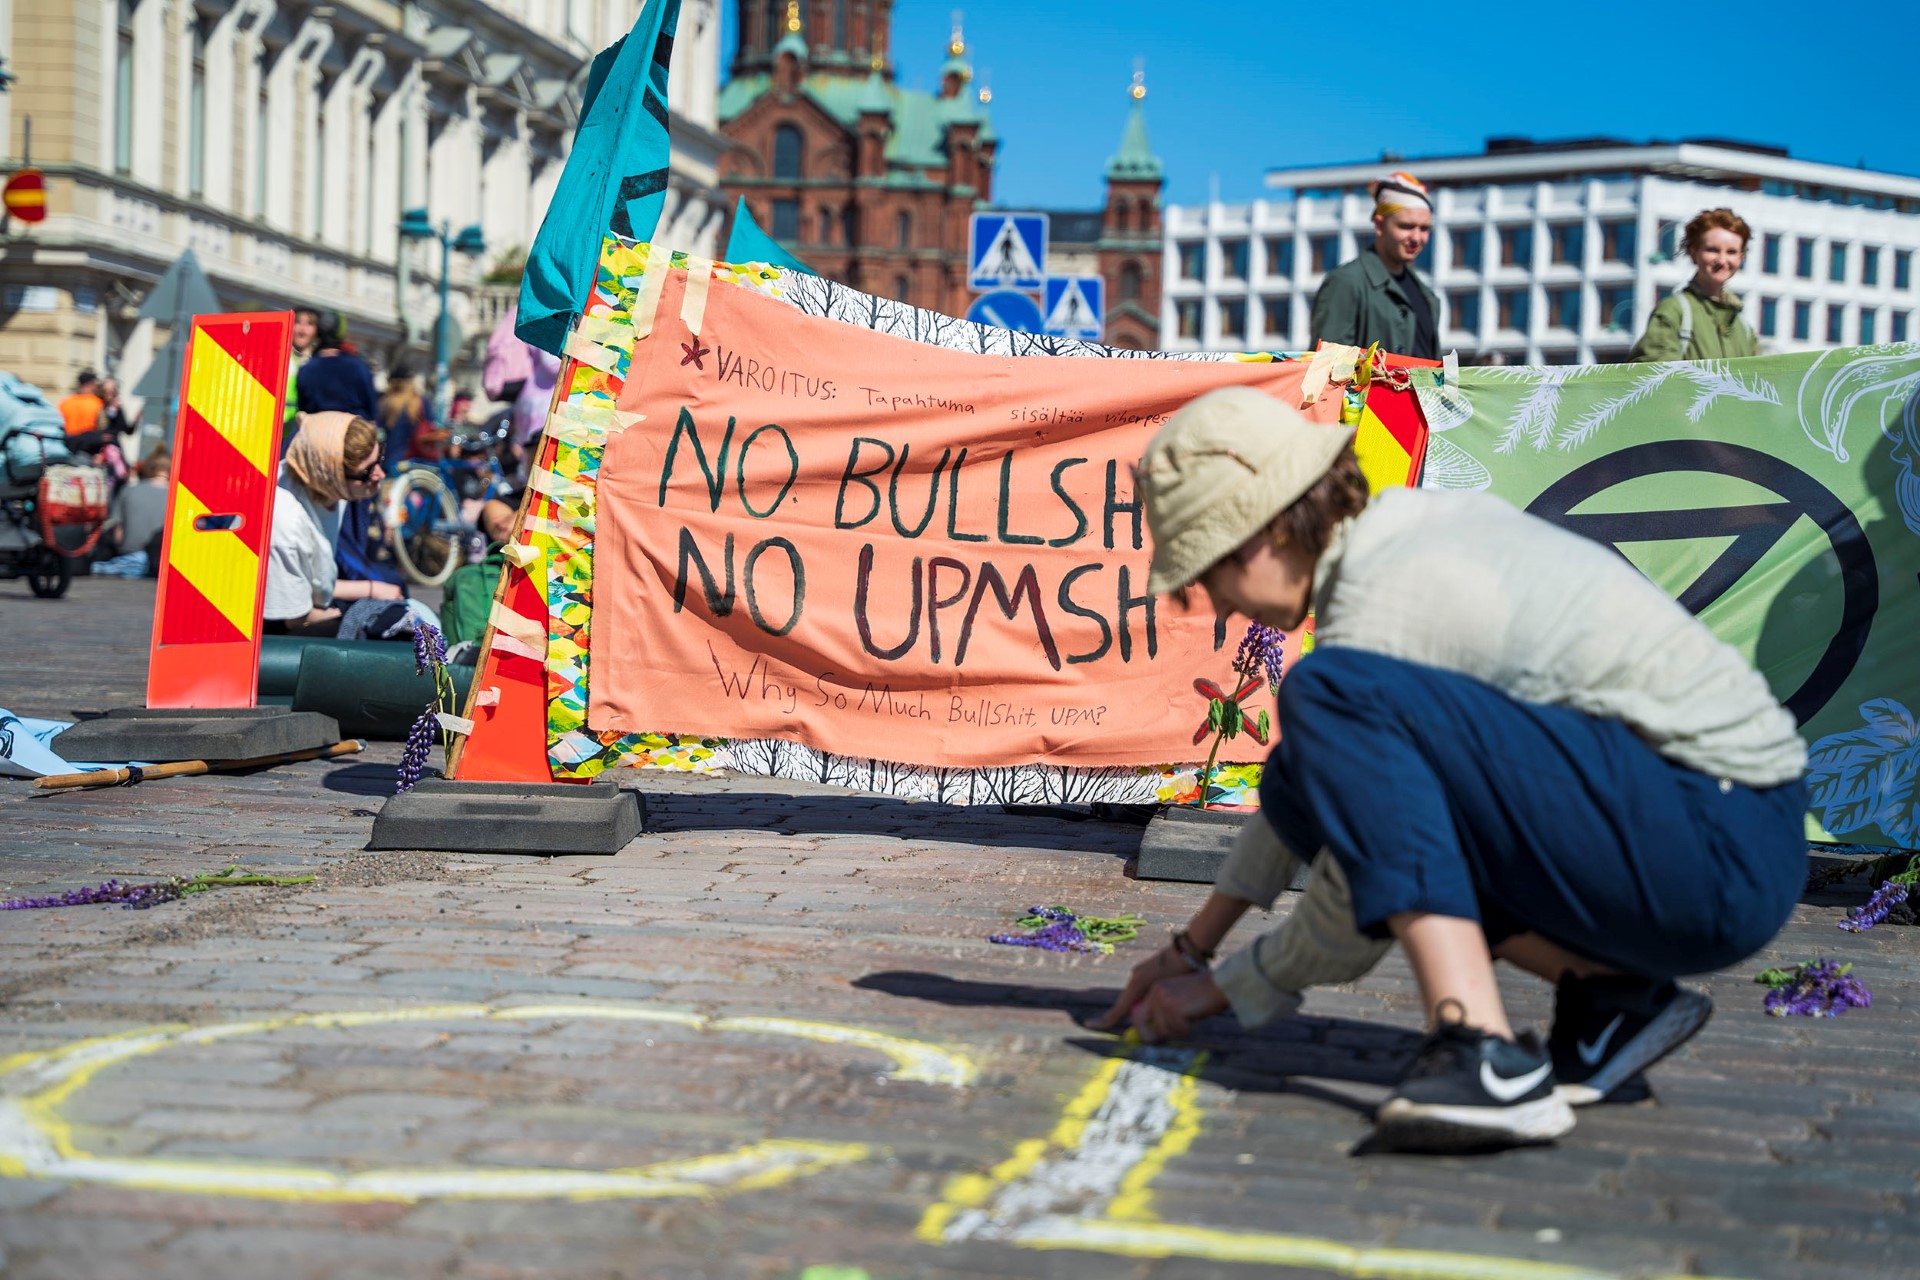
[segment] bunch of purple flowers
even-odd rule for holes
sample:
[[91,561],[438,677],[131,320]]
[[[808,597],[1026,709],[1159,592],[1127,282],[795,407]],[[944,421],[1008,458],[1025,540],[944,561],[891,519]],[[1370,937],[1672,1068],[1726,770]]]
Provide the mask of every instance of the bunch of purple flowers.
[[1115,942],[1133,939],[1146,922],[1144,918],[1131,914],[1110,918],[1081,915],[1061,906],[1034,906],[1016,922],[1031,933],[990,935],[988,941],[999,944],[1030,947],[1057,952],[1079,952],[1095,954],[1111,954]]
[[1871,1007],[1872,995],[1858,979],[1851,976],[1852,964],[1818,958],[1789,968],[1768,969],[1756,976],[1754,981],[1770,988],[1764,999],[1765,1011],[1774,1016],[1835,1017],[1849,1008]]
[[157,882],[137,884],[111,879],[95,886],[40,898],[22,898],[0,901],[0,910],[40,909],[83,905],[120,903],[125,909],[146,909],[214,888],[254,885],[293,885],[313,882],[314,876],[275,877],[243,872],[237,864],[231,864],[221,871],[202,873],[189,878],[171,877]]
[[[1836,924],[1840,929],[1856,933],[1864,932],[1885,920],[1894,909],[1907,901],[1916,884],[1920,882],[1920,855],[1915,855],[1902,872],[1888,876],[1865,904],[1849,911],[1848,918]],[[1875,860],[1875,866],[1884,865],[1885,860]]]
[[[446,644],[443,634],[432,624],[416,619],[413,639],[416,661],[416,673],[431,676],[435,685],[435,697],[411,725],[398,768],[396,794],[407,792],[422,779],[437,731],[443,730],[437,715],[443,710],[451,710],[455,692],[445,664]],[[451,735],[442,732],[443,739],[450,743]]]
[[1284,632],[1277,628],[1251,621],[1236,653],[1233,665],[1235,672],[1250,675],[1259,670],[1264,675],[1271,691],[1276,693],[1283,673],[1284,657]]

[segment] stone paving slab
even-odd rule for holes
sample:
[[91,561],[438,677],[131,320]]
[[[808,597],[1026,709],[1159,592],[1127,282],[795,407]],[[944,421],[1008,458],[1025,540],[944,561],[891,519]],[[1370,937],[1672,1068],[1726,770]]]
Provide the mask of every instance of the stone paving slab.
[[[923,805],[762,779],[646,775],[654,827],[610,858],[365,853],[363,846],[398,752],[384,743],[361,758],[52,797],[0,782],[0,894],[12,896],[224,867],[317,876],[308,886],[218,891],[142,912],[90,906],[0,915],[0,1063],[157,1026],[256,1028],[206,1043],[173,1042],[96,1071],[44,1113],[82,1151],[253,1179],[241,1192],[112,1185],[86,1164],[28,1177],[0,1150],[0,1274],[12,1277],[802,1276],[808,1266],[858,1268],[871,1277],[1487,1274],[1490,1266],[1581,1267],[1608,1276],[1920,1276],[1920,1084],[1913,1075],[1920,932],[1886,927],[1857,938],[1832,926],[1863,893],[1851,887],[1811,896],[1761,957],[1703,980],[1719,1010],[1700,1037],[1655,1073],[1656,1102],[1589,1110],[1560,1146],[1478,1159],[1354,1155],[1367,1118],[1417,1041],[1417,997],[1397,958],[1360,983],[1313,993],[1301,1017],[1255,1033],[1216,1019],[1196,1033],[1205,1060],[1136,1071],[1165,1106],[1185,1070],[1188,1126],[1175,1144],[1127,1151],[1140,1195],[1062,1200],[1082,1247],[1028,1247],[993,1231],[928,1240],[928,1211],[991,1182],[1023,1150],[1057,1166],[1068,1152],[1045,1143],[1122,1050],[1080,1026],[1205,889],[1128,878],[1138,827]],[[0,602],[24,640],[0,658],[0,707],[53,715],[138,700],[150,584],[80,579],[66,602]],[[1766,1018],[1751,973],[1819,953],[1853,959],[1876,1004],[1825,1023]],[[1059,956],[987,944],[1023,908],[1043,901],[1147,916],[1149,929],[1111,957]],[[531,1193],[499,1199],[345,1189],[374,1175],[417,1188],[426,1175],[596,1174],[653,1167],[661,1183],[578,1199]],[[977,1073],[965,1087],[892,1078],[876,1034],[966,1057]],[[48,653],[73,616],[120,618],[102,652],[69,674]],[[691,1164],[745,1146],[758,1171],[673,1190]],[[1516,1019],[1544,1024],[1552,993],[1522,976],[1506,983]],[[796,1173],[765,1162],[794,1143],[822,1163]],[[264,1185],[303,1168],[327,1193]]]

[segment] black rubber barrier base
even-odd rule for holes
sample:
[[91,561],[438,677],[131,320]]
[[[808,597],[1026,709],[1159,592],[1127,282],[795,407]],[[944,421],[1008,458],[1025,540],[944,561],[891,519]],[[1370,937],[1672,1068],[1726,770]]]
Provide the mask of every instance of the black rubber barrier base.
[[333,745],[343,737],[335,719],[315,712],[296,712],[280,707],[220,709],[171,709],[117,708],[98,718],[81,722],[57,735],[49,745],[68,760],[110,763],[137,761],[160,763],[193,760],[237,760],[276,756]]
[[[1211,884],[1226,860],[1243,822],[1263,820],[1255,813],[1175,807],[1164,808],[1149,823],[1143,835],[1135,871],[1137,878]],[[1307,873],[1304,867],[1288,887],[1294,890],[1303,889]]]
[[644,829],[645,801],[641,793],[604,780],[589,784],[478,782],[425,779],[410,790],[387,799],[375,820],[367,848],[372,851],[411,850],[545,855],[617,853]]

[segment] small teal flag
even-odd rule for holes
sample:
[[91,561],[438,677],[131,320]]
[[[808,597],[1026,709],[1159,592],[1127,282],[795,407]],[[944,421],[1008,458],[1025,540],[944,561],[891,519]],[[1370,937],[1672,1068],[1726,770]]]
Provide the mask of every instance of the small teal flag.
[[557,356],[562,355],[567,330],[585,302],[592,285],[602,239],[607,232],[642,241],[651,239],[664,203],[670,156],[667,97],[669,69],[681,0],[646,0],[630,33],[594,58],[583,98],[579,127],[556,190],[526,260],[515,331],[520,339]]
[[751,215],[745,201],[742,197],[737,204],[724,256],[725,261],[733,264],[760,262],[812,275],[819,275],[809,265],[785,249],[775,240],[764,232]]

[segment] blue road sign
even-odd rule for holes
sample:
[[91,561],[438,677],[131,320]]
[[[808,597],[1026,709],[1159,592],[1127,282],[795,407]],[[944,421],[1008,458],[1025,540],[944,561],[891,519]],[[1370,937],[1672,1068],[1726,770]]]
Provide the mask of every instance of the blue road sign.
[[1046,278],[1043,298],[1044,332],[1050,335],[1079,339],[1097,340],[1104,334],[1103,279],[1097,276],[1050,277]]
[[1036,334],[1042,332],[1042,317],[1039,307],[1029,295],[1009,290],[1003,290],[983,295],[968,308],[966,319],[972,322],[1000,327],[1023,333]]
[[971,214],[969,287],[978,290],[1006,289],[1038,291],[1043,285],[1048,244],[1048,217],[1044,214],[984,213]]

